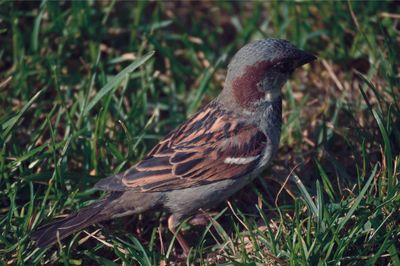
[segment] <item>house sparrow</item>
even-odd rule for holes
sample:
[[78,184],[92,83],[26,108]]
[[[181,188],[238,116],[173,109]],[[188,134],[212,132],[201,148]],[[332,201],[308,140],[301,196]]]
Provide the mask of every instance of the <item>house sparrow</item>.
[[65,218],[40,227],[32,236],[38,247],[46,247],[94,223],[123,216],[155,210],[161,210],[169,214],[168,227],[176,236],[186,255],[189,251],[189,247],[182,235],[176,232],[177,227],[184,219],[189,217],[201,208],[212,208],[242,188],[261,172],[270,163],[278,148],[280,138],[282,118],[281,103],[281,89],[295,69],[316,59],[313,55],[297,48],[288,41],[279,39],[267,39],[252,42],[241,48],[230,62],[223,90],[218,97],[205,106],[192,117],[160,141],[144,158],[131,168],[119,174],[105,178],[95,184],[95,188],[110,192],[107,197]]

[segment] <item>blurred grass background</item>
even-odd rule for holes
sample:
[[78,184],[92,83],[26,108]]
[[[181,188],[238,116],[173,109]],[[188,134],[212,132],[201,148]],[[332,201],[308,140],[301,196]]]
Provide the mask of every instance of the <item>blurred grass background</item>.
[[[0,262],[5,265],[63,264],[68,265],[167,265],[171,264],[302,265],[400,265],[400,203],[399,180],[400,121],[400,78],[398,61],[400,57],[400,5],[398,1],[338,2],[194,2],[44,1],[40,2],[0,1]],[[318,55],[319,60],[297,71],[284,90],[284,125],[279,154],[271,169],[224,204],[215,208],[208,226],[183,225],[182,229],[194,248],[186,260],[181,258],[179,248],[166,228],[164,214],[156,213],[124,218],[96,225],[47,250],[36,249],[30,241],[29,233],[41,223],[66,215],[88,204],[103,194],[90,188],[99,179],[127,168],[141,158],[158,140],[219,93],[222,88],[229,58],[243,45],[252,40],[269,37],[285,38],[302,48]]]

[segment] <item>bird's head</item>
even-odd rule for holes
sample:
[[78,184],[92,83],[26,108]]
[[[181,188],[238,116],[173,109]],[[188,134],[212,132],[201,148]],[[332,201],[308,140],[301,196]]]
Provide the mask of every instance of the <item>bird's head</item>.
[[244,46],[235,54],[228,67],[228,71],[224,88],[220,96],[226,103],[238,105],[242,108],[247,109],[251,109],[261,102],[272,101],[276,100],[280,95],[281,89],[295,69],[316,59],[315,56],[296,47],[286,40],[278,39],[267,39],[252,42]]

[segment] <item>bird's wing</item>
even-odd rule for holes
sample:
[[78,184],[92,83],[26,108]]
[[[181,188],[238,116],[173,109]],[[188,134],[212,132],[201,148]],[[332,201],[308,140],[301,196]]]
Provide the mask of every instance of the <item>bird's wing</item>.
[[250,173],[259,166],[268,140],[267,136],[255,126],[243,121],[238,120],[234,115],[219,108],[216,103],[211,103],[202,109],[193,117],[179,127],[156,145],[143,160],[123,173],[100,180],[95,187],[107,191],[129,190],[133,189],[150,192],[174,190],[197,186],[228,179],[240,178]]

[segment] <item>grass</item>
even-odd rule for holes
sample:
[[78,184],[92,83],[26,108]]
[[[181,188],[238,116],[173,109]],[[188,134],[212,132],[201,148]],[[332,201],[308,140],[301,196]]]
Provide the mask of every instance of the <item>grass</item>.
[[[68,265],[138,265],[193,264],[276,265],[400,265],[400,194],[399,190],[400,112],[399,44],[400,40],[400,5],[396,2],[252,2],[186,3],[94,1],[82,2],[26,2],[0,1],[0,186],[0,262],[5,265],[63,264]],[[320,57],[318,61],[298,71],[284,89],[284,125],[279,154],[271,169],[224,204],[209,212],[210,222],[205,226],[181,225],[194,247],[185,262],[178,258],[179,249],[168,231],[163,213],[144,214],[95,225],[49,249],[36,249],[30,241],[30,233],[40,224],[83,207],[103,194],[90,188],[99,179],[127,168],[145,155],[159,139],[220,92],[228,60],[239,47],[251,40],[267,37],[285,38]]]

